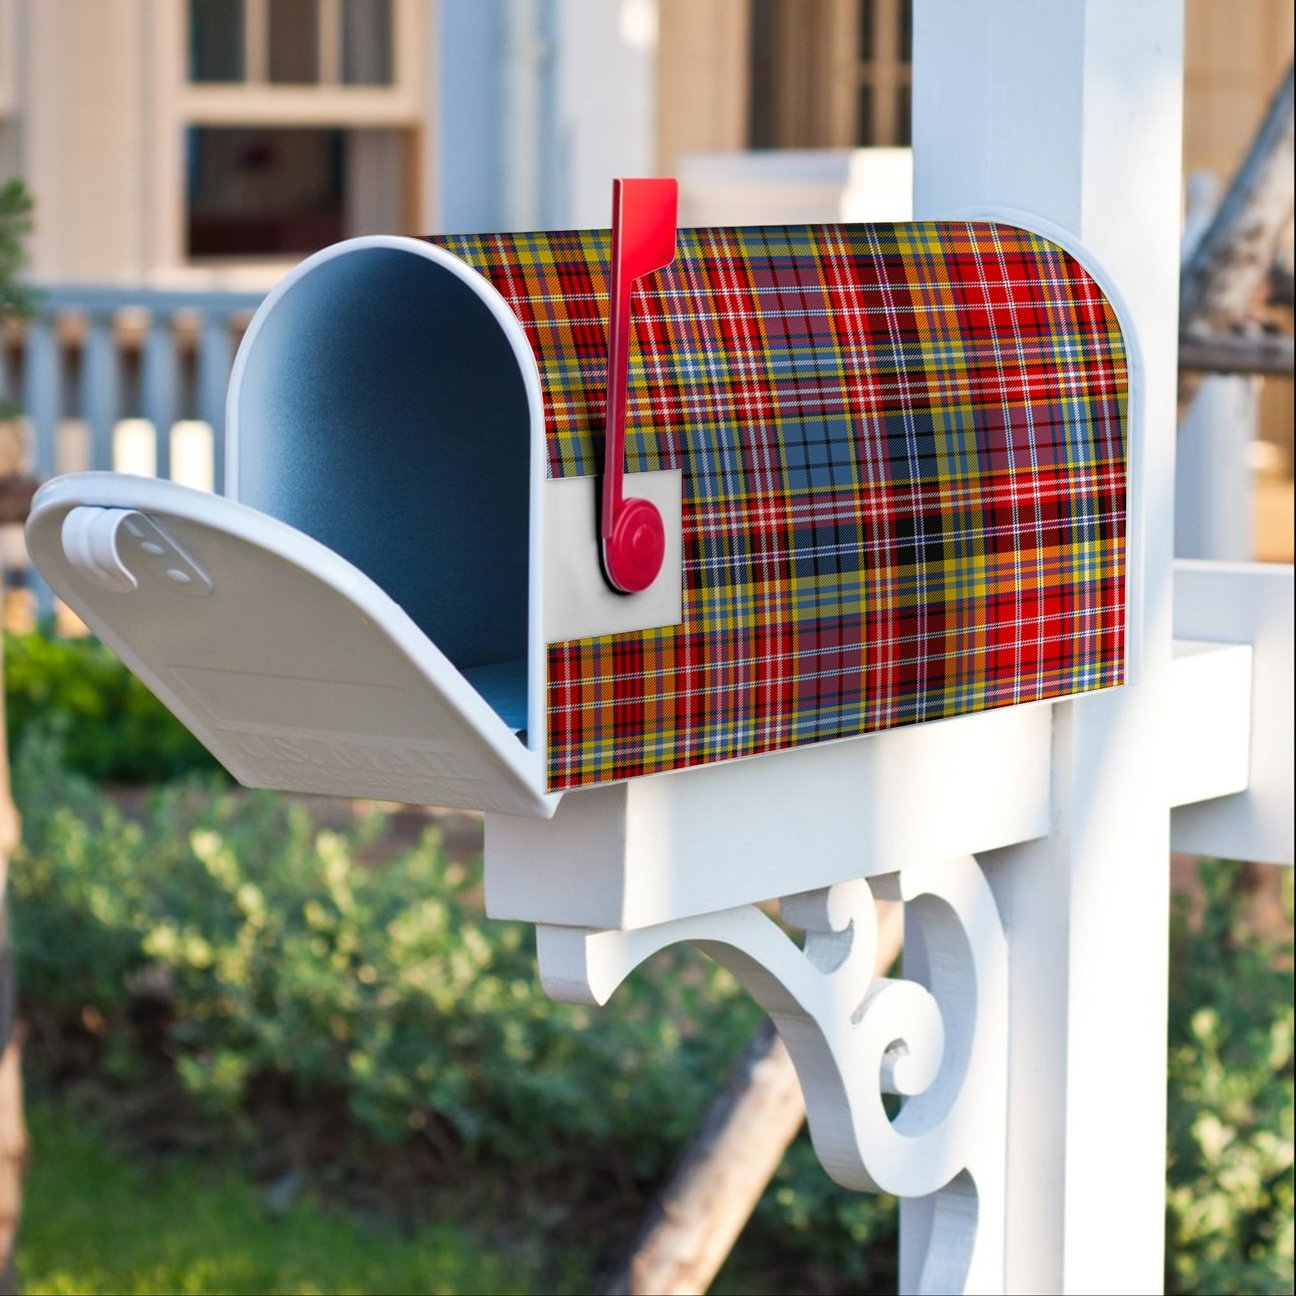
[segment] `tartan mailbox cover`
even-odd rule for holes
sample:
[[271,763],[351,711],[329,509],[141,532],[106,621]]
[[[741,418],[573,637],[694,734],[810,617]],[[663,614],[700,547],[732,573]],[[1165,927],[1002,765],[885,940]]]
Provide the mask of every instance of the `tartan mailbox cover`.
[[[354,240],[311,258],[263,305],[242,347],[231,384],[229,477],[237,504],[158,483],[88,474],[51,483],[39,497],[29,530],[34,557],[52,584],[245,783],[547,815],[563,791],[1118,685],[1124,672],[1128,363],[1114,309],[1079,260],[1041,236],[1003,223],[920,223],[680,230],[672,261],[640,279],[631,301],[625,444],[626,492],[651,485],[667,529],[663,572],[643,595],[612,592],[598,569],[598,501],[607,400],[610,234],[597,231]],[[206,601],[150,584],[110,514],[156,528],[213,588]],[[284,584],[222,578],[221,563],[246,572],[248,544]],[[100,579],[115,563],[137,584],[128,598]],[[138,592],[163,601],[140,622]]]
[[[1000,224],[915,224],[682,230],[676,258],[635,295],[628,445],[630,471],[679,468],[683,479],[683,618],[678,626],[557,643],[548,648],[548,770],[552,788],[575,787],[1120,684],[1124,660],[1127,366],[1117,319],[1095,282],[1071,256],[1039,236]],[[520,319],[537,359],[544,396],[548,476],[563,479],[601,471],[608,236],[600,232],[439,239],[494,284]]]

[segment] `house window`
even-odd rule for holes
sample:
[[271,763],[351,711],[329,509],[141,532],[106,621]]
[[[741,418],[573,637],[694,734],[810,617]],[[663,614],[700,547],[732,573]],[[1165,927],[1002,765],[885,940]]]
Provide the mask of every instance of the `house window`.
[[342,0],[342,82],[348,85],[388,85],[393,80],[393,17],[391,0]]
[[334,129],[193,128],[189,131],[188,254],[192,258],[288,255],[312,251],[345,237],[345,132]]
[[419,227],[419,160],[425,107],[420,77],[425,0],[189,0],[175,11],[172,49],[183,51],[174,106],[176,162],[183,165],[184,185],[169,244],[184,261],[290,259],[355,234],[411,232]]
[[267,53],[268,79],[271,84],[317,85],[321,79],[320,38],[320,6],[317,0],[271,0],[268,9],[268,46]]
[[196,85],[237,84],[283,86],[390,86],[394,80],[394,25],[393,0],[188,0],[189,81]]
[[383,129],[222,127],[190,127],[187,140],[186,254],[190,260],[296,257],[358,233],[404,232],[411,200],[406,163],[410,144],[406,131]]
[[856,118],[856,141],[864,145],[907,146],[911,141],[912,40],[913,12],[912,0],[863,0],[858,6],[856,29],[858,54],[855,70],[859,88]]
[[751,0],[749,142],[755,148],[902,146],[910,143],[912,0]]
[[245,80],[245,32],[246,16],[244,0],[189,0],[189,78],[195,83],[234,83]]

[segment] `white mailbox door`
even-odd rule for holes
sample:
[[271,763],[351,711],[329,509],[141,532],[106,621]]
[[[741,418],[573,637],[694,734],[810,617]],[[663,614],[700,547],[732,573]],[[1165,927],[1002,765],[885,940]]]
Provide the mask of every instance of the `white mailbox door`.
[[496,711],[387,594],[343,558],[291,527],[237,503],[161,481],[89,472],[61,478],[38,493],[28,525],[29,551],[54,590],[188,726],[242,784],[281,790],[391,799],[548,818],[557,802],[545,789],[543,756]]

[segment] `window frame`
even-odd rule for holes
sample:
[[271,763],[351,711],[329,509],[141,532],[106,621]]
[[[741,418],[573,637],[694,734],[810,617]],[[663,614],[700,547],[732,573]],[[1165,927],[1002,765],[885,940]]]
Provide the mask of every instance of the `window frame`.
[[[352,85],[325,80],[312,84],[274,84],[263,78],[268,69],[268,25],[260,21],[268,11],[267,0],[246,0],[245,32],[261,31],[259,51],[249,39],[245,45],[245,73],[262,72],[263,79],[221,83],[191,81],[188,42],[188,4],[168,2],[147,7],[153,35],[154,67],[159,71],[151,91],[154,101],[153,175],[160,178],[149,198],[157,268],[168,278],[210,280],[213,274],[257,286],[268,285],[301,258],[268,254],[263,257],[193,258],[187,248],[186,136],[190,127],[389,129],[401,131],[407,139],[405,225],[421,229],[424,215],[423,159],[429,89],[425,67],[430,16],[423,0],[392,0],[392,82],[384,85]],[[335,52],[330,44],[329,66],[342,71],[341,20],[321,43],[337,38]],[[326,7],[341,16],[341,0],[321,0],[321,34],[330,24],[324,21]]]
[[342,0],[319,0],[319,82],[304,84],[286,84],[269,82],[269,0],[245,0],[244,27],[244,78],[236,82],[196,82],[190,79],[186,40],[188,4],[180,5],[180,106],[189,125],[322,126],[395,126],[408,123],[421,109],[419,53],[423,43],[415,38],[422,27],[419,0],[392,0],[392,81],[383,85],[347,84],[343,80]]

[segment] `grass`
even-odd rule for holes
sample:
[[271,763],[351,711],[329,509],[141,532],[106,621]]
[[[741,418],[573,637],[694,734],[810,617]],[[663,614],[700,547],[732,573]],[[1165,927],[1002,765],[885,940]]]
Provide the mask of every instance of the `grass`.
[[305,1296],[337,1292],[507,1293],[535,1290],[535,1273],[521,1260],[510,1261],[459,1227],[433,1222],[412,1237],[391,1228],[341,1217],[304,1196],[278,1215],[268,1210],[263,1191],[230,1167],[189,1160],[154,1166],[123,1155],[102,1132],[74,1121],[68,1113],[45,1102],[32,1102],[28,1114],[32,1151],[19,1244],[19,1275],[24,1292],[69,1296],[93,1293],[290,1293]]

